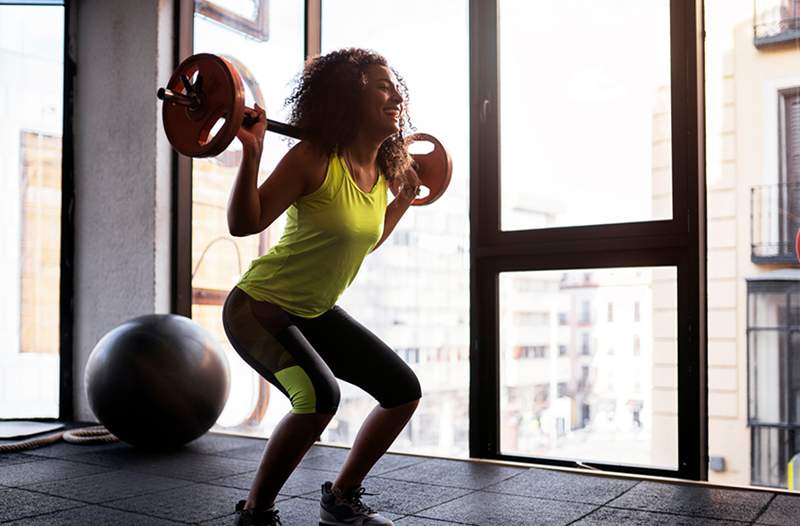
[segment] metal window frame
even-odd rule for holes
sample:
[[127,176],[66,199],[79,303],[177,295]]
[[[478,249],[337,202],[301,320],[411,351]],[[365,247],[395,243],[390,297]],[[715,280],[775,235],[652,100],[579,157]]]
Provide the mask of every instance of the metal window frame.
[[199,14],[237,31],[243,35],[250,38],[266,42],[269,38],[269,0],[260,0],[257,6],[257,10],[255,19],[250,18],[241,15],[227,8],[212,0],[196,0],[195,5],[195,9]]
[[73,421],[75,417],[74,395],[75,391],[74,366],[74,321],[75,231],[74,216],[75,194],[74,155],[74,82],[76,71],[74,40],[72,30],[76,7],[72,0],[64,0],[64,7],[63,91],[62,132],[62,150],[61,169],[62,173],[61,196],[60,236],[61,242],[60,255],[59,314],[59,421]]
[[[678,467],[673,469],[592,463],[593,467],[613,471],[707,480],[706,322],[705,205],[703,74],[703,0],[670,0],[671,23],[673,212],[671,220],[505,232],[499,231],[499,147],[497,45],[497,0],[469,0],[470,112],[470,408],[469,457],[576,466],[576,461],[499,454],[498,293],[498,276],[503,271],[610,267],[675,266],[678,273]],[[191,317],[191,159],[173,154],[174,182],[172,311]],[[193,0],[180,0],[176,23],[176,62],[192,53]],[[321,29],[321,0],[306,0],[305,24],[306,58],[320,53]]]
[[36,417],[25,418],[34,421],[74,421],[75,415],[74,395],[75,391],[74,364],[74,254],[75,237],[74,216],[75,195],[74,158],[74,81],[76,70],[73,28],[74,27],[75,5],[72,0],[46,0],[8,1],[0,0],[0,6],[38,6],[53,7],[62,6],[64,10],[63,32],[62,69],[63,80],[62,91],[62,133],[61,184],[59,300],[59,358],[58,415],[57,419]]
[[[760,424],[750,426],[750,434],[751,444],[755,444],[762,441],[756,438],[764,435],[760,434],[765,431],[787,432],[787,441],[778,444],[777,456],[781,456],[782,450],[787,452],[792,446],[793,438],[800,434],[800,426],[787,426],[764,424]],[[751,446],[750,465],[751,474],[750,479],[750,484],[754,486],[777,488],[785,488],[785,486],[769,484],[768,481],[757,479],[758,471],[757,466],[761,466],[766,462],[771,464],[771,462],[762,460],[761,452],[759,448]],[[783,470],[786,470],[786,463],[777,463]],[[786,456],[791,458],[791,454]],[[758,457],[759,462],[755,462]]]
[[[764,326],[752,325],[751,312],[752,302],[755,295],[781,293],[784,297],[784,305],[787,310],[788,321],[791,321],[791,315],[792,306],[791,299],[792,295],[800,292],[800,283],[792,280],[765,280],[761,281],[748,281],[746,295],[746,343],[747,347],[746,362],[747,375],[746,380],[747,410],[747,427],[774,427],[778,428],[800,430],[800,422],[793,423],[788,420],[770,421],[762,421],[754,414],[753,405],[755,399],[754,386],[754,379],[750,373],[752,351],[751,347],[752,335],[760,332],[786,334],[786,348],[780,348],[776,352],[786,352],[786,367],[782,367],[782,372],[788,376],[791,371],[791,360],[790,349],[792,333],[800,333],[800,327],[791,324],[771,326]],[[787,415],[793,414],[793,407],[787,407],[785,411]],[[788,377],[780,378],[781,383],[789,384]],[[756,452],[751,449],[751,461]],[[787,398],[787,404],[791,404],[792,400]],[[786,389],[783,384],[781,390]]]
[[800,5],[795,1],[792,2],[792,16],[788,18],[782,18],[771,20],[765,22],[760,16],[764,13],[763,9],[759,10],[759,0],[753,0],[753,45],[757,48],[764,48],[790,45],[800,40],[800,29],[790,29],[771,33],[763,34],[760,28],[772,24],[779,24],[788,20],[795,22],[800,21]]
[[[173,149],[172,156],[173,187],[172,202],[172,212],[171,284],[171,312],[191,318],[192,312],[191,256],[192,252],[192,158],[177,154]],[[176,65],[193,53],[194,0],[175,0],[177,9],[174,24],[175,43],[174,52],[174,61]],[[321,0],[304,0],[305,58],[319,54],[321,38]]]
[[514,231],[500,231],[499,89],[497,0],[470,0],[470,119],[471,163],[470,186],[471,260],[470,326],[471,330],[470,457],[584,467],[573,461],[551,458],[514,456],[500,453],[498,281],[500,272],[512,271],[651,266],[676,266],[678,277],[678,462],[676,469],[591,463],[593,467],[613,471],[707,480],[706,305],[704,131],[703,0],[670,0],[673,220]]

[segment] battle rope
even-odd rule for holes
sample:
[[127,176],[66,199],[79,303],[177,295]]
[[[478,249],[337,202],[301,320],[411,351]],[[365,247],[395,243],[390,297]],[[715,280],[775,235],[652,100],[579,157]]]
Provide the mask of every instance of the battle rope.
[[66,442],[79,444],[111,443],[120,441],[117,437],[109,432],[104,426],[99,425],[69,430],[56,432],[44,436],[7,444],[0,444],[0,453],[24,450],[51,444],[60,441],[62,437]]

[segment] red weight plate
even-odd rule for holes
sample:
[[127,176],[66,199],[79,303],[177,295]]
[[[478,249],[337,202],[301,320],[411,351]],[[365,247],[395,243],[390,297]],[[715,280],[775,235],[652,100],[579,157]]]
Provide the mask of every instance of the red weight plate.
[[[185,89],[181,81],[181,74],[192,79],[197,72],[197,78],[202,78],[202,84],[199,89],[200,103],[197,108],[192,108],[164,100],[162,114],[165,131],[173,147],[182,154],[193,157],[206,157],[215,156],[224,151],[236,136],[244,115],[244,91],[240,76],[234,67],[227,60],[212,54],[203,53],[190,56],[180,64],[171,77],[167,86],[172,91],[185,94]],[[210,140],[208,136],[214,125],[222,117],[226,121]]]
[[415,199],[411,204],[416,206],[427,205],[436,201],[445,191],[450,183],[452,172],[452,161],[448,152],[436,138],[431,135],[423,133],[416,133],[408,137],[409,144],[416,142],[430,142],[434,147],[431,152],[424,154],[411,154],[418,166],[417,173],[423,185],[429,189],[429,194],[422,198]]

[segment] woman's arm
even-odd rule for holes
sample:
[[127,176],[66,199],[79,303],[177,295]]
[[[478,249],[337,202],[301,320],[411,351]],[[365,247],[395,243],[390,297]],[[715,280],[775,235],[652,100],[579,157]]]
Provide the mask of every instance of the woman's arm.
[[257,188],[258,167],[260,163],[266,118],[261,109],[257,108],[258,122],[248,129],[243,126],[238,135],[243,145],[243,158],[228,201],[227,218],[230,234],[239,237],[258,233],[265,229],[308,189],[320,170],[324,170],[324,161],[310,145],[304,141],[297,144],[284,156],[264,183]]

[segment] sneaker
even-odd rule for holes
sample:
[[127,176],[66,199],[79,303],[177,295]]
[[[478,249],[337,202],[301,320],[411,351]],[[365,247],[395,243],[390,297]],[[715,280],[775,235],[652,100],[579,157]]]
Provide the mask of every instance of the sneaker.
[[236,505],[235,510],[237,514],[237,518],[234,526],[283,526],[278,514],[279,512],[274,503],[268,510],[243,509],[247,501],[241,499]]
[[367,505],[361,501],[361,495],[375,495],[366,492],[363,487],[359,486],[347,492],[342,492],[337,488],[333,488],[332,481],[327,481],[321,486],[322,494],[320,502],[320,525],[331,526],[394,526],[393,522],[377,513]]

